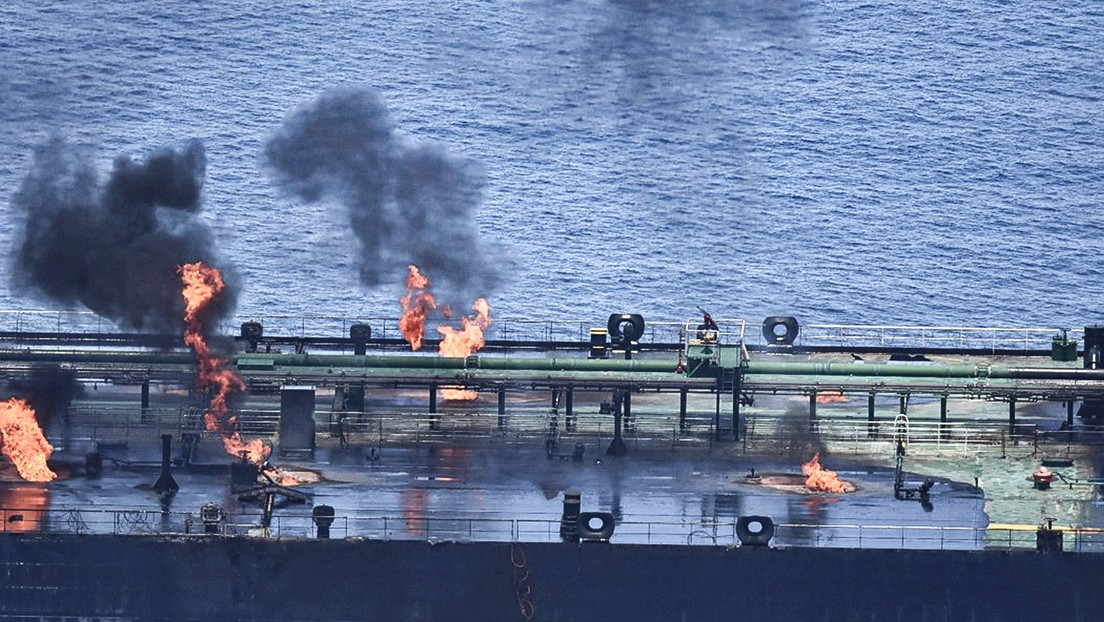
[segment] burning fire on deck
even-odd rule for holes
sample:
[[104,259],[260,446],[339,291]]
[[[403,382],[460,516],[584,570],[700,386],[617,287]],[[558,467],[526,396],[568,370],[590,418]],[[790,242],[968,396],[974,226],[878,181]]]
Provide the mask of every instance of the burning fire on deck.
[[[399,300],[404,312],[399,322],[400,329],[413,350],[420,349],[423,342],[426,318],[429,312],[438,308],[434,297],[429,291],[429,279],[414,265],[409,265],[406,281],[406,294]],[[440,357],[464,358],[478,351],[485,345],[484,332],[491,324],[490,306],[485,298],[478,298],[472,306],[474,314],[461,317],[461,329],[450,326],[438,326],[437,330],[442,337],[439,347]],[[454,401],[476,399],[477,392],[455,388],[445,387],[442,391],[442,399]],[[446,306],[441,306],[442,312],[447,320],[451,315],[451,310]]]
[[198,387],[214,392],[204,415],[205,428],[211,432],[217,432],[221,435],[226,451],[235,456],[243,456],[252,463],[262,463],[272,450],[260,440],[243,441],[237,429],[237,417],[229,411],[227,400],[231,394],[245,389],[244,382],[226,366],[226,362],[212,353],[204,336],[204,311],[225,289],[225,284],[218,270],[201,262],[179,265],[178,272],[184,285],[182,294],[186,302],[184,342],[193,349],[199,368]]
[[834,403],[842,403],[850,401],[849,398],[844,395],[842,391],[821,391],[816,394],[815,400],[817,404]]
[[35,412],[25,400],[11,398],[0,403],[0,450],[14,465],[21,478],[33,482],[48,482],[55,479],[56,475],[46,464],[54,449],[46,439],[35,417]]
[[836,472],[823,468],[819,462],[819,452],[814,454],[811,460],[802,465],[802,472],[806,477],[805,485],[812,490],[819,491],[841,493],[850,492],[853,488],[838,478]]
[[[404,337],[415,351],[421,348],[424,336],[426,318],[429,312],[437,308],[435,297],[428,291],[429,279],[421,273],[417,267],[411,263],[408,267],[408,275],[405,281],[406,293],[400,300],[403,312],[399,322],[399,327]],[[451,316],[446,306],[443,311],[447,319]]]

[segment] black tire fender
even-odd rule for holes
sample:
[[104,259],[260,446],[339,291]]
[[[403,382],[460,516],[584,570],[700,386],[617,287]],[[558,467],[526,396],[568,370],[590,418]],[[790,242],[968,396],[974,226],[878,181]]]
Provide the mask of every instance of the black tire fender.
[[608,335],[613,342],[618,343],[637,341],[643,336],[645,327],[644,318],[638,314],[611,314],[607,324]]
[[[607,542],[613,534],[615,529],[615,519],[612,513],[606,512],[581,512],[577,519],[576,525],[580,539],[585,541],[600,542]],[[591,525],[592,521],[599,521],[599,526],[594,526]]]
[[[796,318],[789,316],[770,316],[765,319],[763,323],[762,330],[763,335],[768,345],[792,345],[799,333],[799,324]],[[784,327],[785,331],[781,333],[777,332],[778,327]]]
[[774,534],[775,528],[772,518],[765,516],[751,515],[739,517],[736,524],[736,534],[742,545],[757,546],[764,546],[768,545]]

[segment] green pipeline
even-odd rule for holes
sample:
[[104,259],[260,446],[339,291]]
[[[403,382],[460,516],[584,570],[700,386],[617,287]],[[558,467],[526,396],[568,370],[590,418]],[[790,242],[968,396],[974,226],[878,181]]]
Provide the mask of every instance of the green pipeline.
[[235,364],[241,368],[265,366],[280,367],[322,367],[391,369],[484,370],[647,372],[675,372],[677,364],[675,360],[636,359],[629,360],[619,359],[553,358],[531,357],[481,357],[453,358],[425,355],[322,355],[308,354],[278,355],[242,354],[235,357]]

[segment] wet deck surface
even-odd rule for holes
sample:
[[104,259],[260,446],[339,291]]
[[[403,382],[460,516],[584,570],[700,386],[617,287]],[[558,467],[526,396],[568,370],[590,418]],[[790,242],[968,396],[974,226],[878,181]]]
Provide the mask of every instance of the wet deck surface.
[[[428,429],[425,393],[413,389],[369,394],[368,415],[351,428],[344,448],[327,424],[334,420],[331,392],[319,392],[316,412],[318,448],[313,458],[294,460],[275,453],[272,463],[308,481],[294,489],[310,496],[307,504],[277,504],[270,532],[280,536],[313,536],[310,507],[326,504],[335,508],[334,536],[407,538],[556,540],[564,490],[580,491],[583,511],[613,512],[619,523],[614,542],[735,544],[732,526],[738,516],[765,515],[780,524],[774,543],[780,546],[890,546],[908,548],[980,548],[992,539],[980,531],[992,523],[1034,526],[1051,516],[1063,527],[1104,527],[1104,510],[1092,478],[1099,477],[1096,444],[1038,445],[1025,438],[1004,438],[998,430],[1007,427],[1007,404],[960,399],[950,401],[950,422],[995,429],[993,437],[911,445],[905,464],[910,487],[932,479],[931,506],[893,498],[893,443],[885,439],[821,432],[848,428],[867,430],[867,400],[861,395],[818,405],[818,431],[811,432],[808,397],[762,394],[742,411],[748,434],[738,442],[714,440],[711,425],[717,406],[714,394],[689,394],[690,427],[679,429],[677,393],[648,393],[633,397],[634,426],[626,436],[629,456],[606,457],[613,418],[598,411],[603,394],[576,394],[579,430],[569,432],[546,392],[510,392],[505,419],[499,417],[493,393],[467,405],[442,404],[438,429]],[[189,470],[181,465],[180,422],[195,400],[183,385],[155,389],[149,424],[138,417],[137,387],[95,386],[75,405],[80,412],[107,411],[115,424],[124,416],[128,424],[103,426],[104,414],[74,414],[68,429],[55,420],[49,430],[62,478],[45,485],[17,482],[9,471],[0,470],[0,504],[8,518],[19,510],[23,520],[5,523],[7,530],[36,529],[105,531],[180,530],[204,503],[215,502],[228,514],[227,531],[245,533],[260,524],[261,504],[240,499],[231,489],[226,457],[217,439],[206,434],[192,459],[202,467]],[[749,483],[747,473],[795,478],[814,451],[823,451],[821,462],[857,488],[849,494],[813,493],[799,487]],[[161,433],[174,433],[174,472],[180,491],[168,501],[150,490],[158,475]],[[1080,484],[1035,490],[1028,478],[1044,456],[1070,455],[1073,464],[1058,470]],[[1068,415],[1062,402],[1021,404],[1016,422],[1058,431]],[[916,425],[939,423],[939,398],[918,395],[909,399],[908,414]],[[543,439],[554,424],[563,454],[582,443],[583,460],[547,457]],[[278,417],[279,395],[256,395],[236,406]],[[897,395],[877,396],[878,426],[890,426],[899,408]],[[98,449],[105,457],[103,474],[91,478],[82,471],[85,453]],[[271,419],[268,432],[260,436],[277,443]],[[1078,423],[1076,434],[1099,434]]]

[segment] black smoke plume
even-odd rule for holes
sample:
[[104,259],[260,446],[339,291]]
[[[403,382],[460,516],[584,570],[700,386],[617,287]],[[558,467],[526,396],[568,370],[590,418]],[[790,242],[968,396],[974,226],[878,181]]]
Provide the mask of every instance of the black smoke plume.
[[[101,183],[91,161],[58,137],[37,148],[32,168],[13,199],[14,208],[24,216],[23,236],[15,251],[14,284],[68,306],[81,305],[128,328],[175,332],[181,327],[184,307],[176,265],[201,260],[219,267],[229,285],[235,282],[234,274],[216,261],[211,234],[195,217],[201,206],[201,193],[206,167],[205,148],[195,140],[178,149],[164,148],[153,152],[141,162],[119,155],[107,183]],[[224,314],[234,306],[232,294],[220,302],[216,314]]]
[[407,264],[414,263],[432,280],[435,293],[447,300],[466,301],[464,308],[477,296],[486,296],[496,283],[497,272],[488,262],[477,232],[475,213],[481,201],[483,173],[474,163],[451,155],[438,146],[405,142],[397,134],[382,99],[372,89],[334,89],[292,113],[266,145],[263,158],[272,171],[277,186],[305,201],[336,200],[348,207],[351,227],[363,245],[359,272],[365,285],[401,283]]
[[83,396],[83,386],[77,381],[74,370],[60,368],[56,365],[32,368],[26,376],[8,380],[5,395],[26,400],[34,410],[36,419],[44,430],[48,427],[53,418],[66,412],[74,398]]

